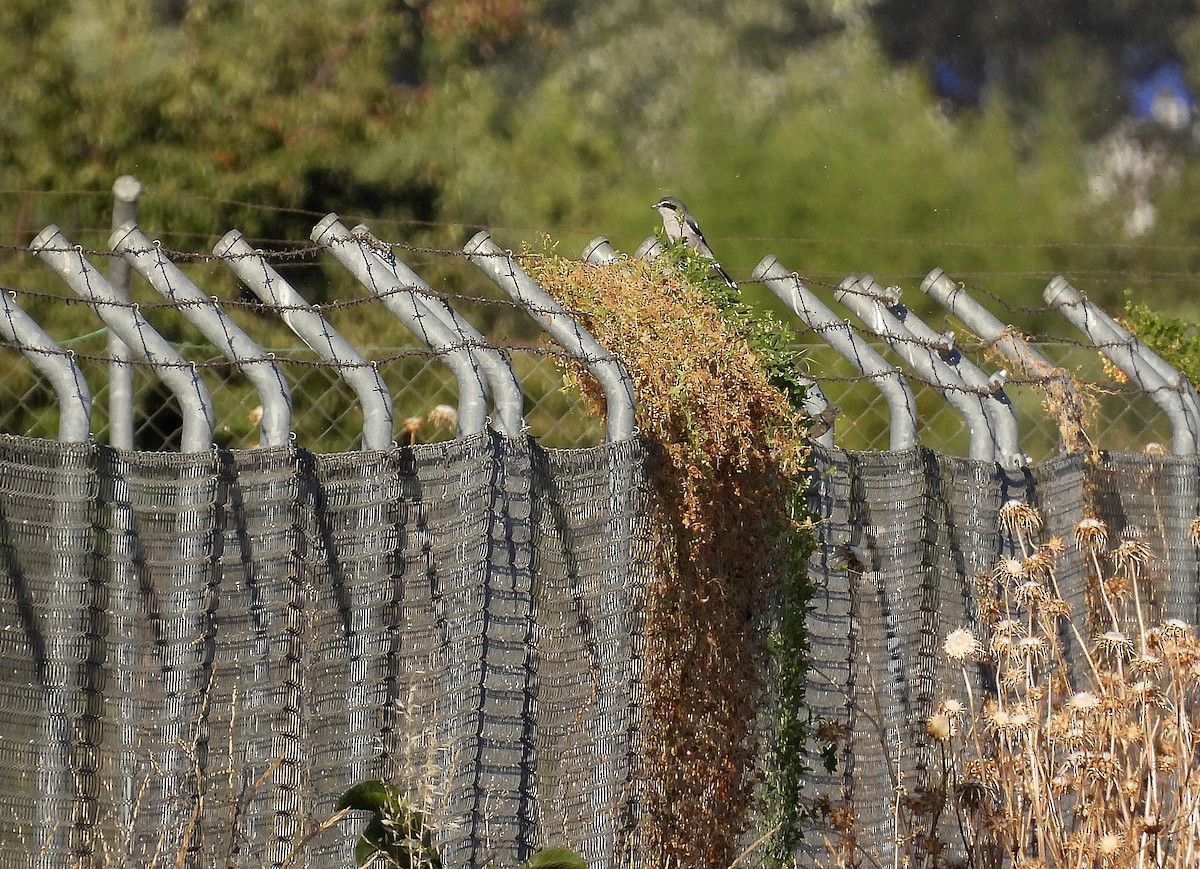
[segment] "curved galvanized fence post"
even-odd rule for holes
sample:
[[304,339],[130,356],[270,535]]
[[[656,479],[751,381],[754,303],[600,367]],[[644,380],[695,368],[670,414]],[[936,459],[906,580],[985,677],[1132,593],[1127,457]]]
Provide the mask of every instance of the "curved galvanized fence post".
[[939,333],[918,317],[899,301],[899,288],[884,288],[869,275],[859,280],[860,291],[881,300],[888,297],[889,303],[884,306],[911,337],[933,349],[947,366],[956,372],[966,386],[974,391],[981,397],[984,409],[991,423],[991,428],[997,447],[997,460],[1005,470],[1013,471],[1029,465],[1029,458],[1020,451],[1018,420],[1011,401],[1002,388],[1004,374],[989,376],[954,347],[953,335]]
[[1141,342],[1121,328],[1062,277],[1058,276],[1050,281],[1043,293],[1044,299],[1077,328],[1127,376],[1161,408],[1171,422],[1173,437],[1173,451],[1178,455],[1196,455],[1200,436],[1200,424],[1188,393],[1190,386],[1180,374],[1171,369],[1175,376],[1170,379],[1151,363]]
[[888,362],[856,333],[847,321],[837,316],[801,282],[799,276],[785,268],[774,255],[767,255],[753,270],[750,280],[760,280],[798,317],[875,385],[885,398],[890,412],[889,447],[892,451],[910,450],[916,446],[916,405],[914,396],[899,370]]
[[511,254],[499,248],[486,231],[480,231],[463,247],[470,260],[535,318],[551,336],[571,354],[581,361],[599,383],[605,394],[607,410],[607,439],[611,442],[632,437],[636,429],[634,392],[632,382],[619,359],[607,350],[572,318],[568,312],[516,264]]
[[609,264],[619,260],[620,256],[605,236],[598,236],[586,245],[581,254],[582,260],[595,264]]
[[380,450],[388,448],[393,442],[394,409],[393,400],[376,366],[366,361],[350,343],[339,333],[270,265],[262,254],[250,247],[238,230],[230,230],[214,248],[214,252],[262,302],[273,307],[287,326],[316,353],[336,366],[336,371],[358,397],[363,413],[362,450]]
[[[456,334],[470,349],[489,386],[495,413],[494,423],[496,430],[508,437],[518,437],[525,431],[524,414],[524,398],[519,381],[511,366],[499,351],[489,346],[486,337],[480,332],[445,300],[436,296],[428,283],[371,234],[369,228],[360,224],[351,231],[357,237],[366,239],[372,255],[399,280],[413,289],[414,298]],[[387,252],[387,257],[380,255],[381,245]]]
[[290,440],[292,406],[290,390],[280,369],[262,348],[221,310],[215,299],[205,294],[167,258],[160,247],[146,236],[133,223],[125,223],[109,239],[109,248],[122,255],[164,297],[179,305],[179,312],[242,371],[258,392],[262,408],[261,443],[266,447],[286,445]]
[[212,400],[195,367],[182,358],[167,340],[154,329],[136,307],[124,301],[99,272],[84,257],[81,249],[70,243],[56,225],[50,224],[30,243],[30,250],[57,273],[79,296],[92,303],[96,313],[135,353],[151,365],[155,374],[179,401],[182,418],[182,437],[181,448],[183,452],[205,452],[212,448],[214,413]]
[[310,236],[313,241],[326,246],[334,258],[368,289],[378,294],[386,307],[425,345],[440,355],[455,376],[459,392],[458,434],[462,436],[483,432],[487,422],[487,390],[476,359],[467,344],[421,303],[414,289],[401,283],[389,269],[331,213],[315,226]]
[[865,293],[859,280],[848,276],[834,293],[835,298],[854,312],[874,332],[884,338],[900,358],[917,373],[941,390],[947,401],[962,414],[967,423],[969,438],[969,458],[980,461],[998,461],[998,451],[991,420],[986,411],[982,397],[966,386],[961,376],[943,361],[931,347],[917,341],[898,318],[878,299]]
[[71,354],[61,348],[42,327],[15,302],[7,292],[0,292],[0,333],[16,344],[18,349],[51,385],[58,399],[60,411],[58,440],[62,442],[85,442],[91,437],[92,395],[86,380]]
[[[89,554],[93,551],[91,463],[87,450],[67,447],[51,454],[35,493],[40,501],[49,500],[51,517],[43,541],[32,540],[32,548],[48,545],[52,566],[49,587],[17,569],[5,581],[28,598],[45,596],[43,618],[28,613],[23,620],[28,642],[34,631],[41,642],[40,654],[34,653],[43,703],[35,769],[26,771],[37,777],[36,805],[38,828],[45,839],[31,845],[29,859],[47,869],[65,864],[83,853],[92,854],[99,785],[94,752],[76,750],[82,739],[93,749],[102,741],[91,723],[100,719],[98,669],[79,659],[87,644],[79,640],[97,632],[92,621],[100,610],[89,570]],[[74,360],[5,292],[0,292],[0,331],[52,386],[60,404],[59,442],[79,444],[90,440],[91,392]]]
[[1072,379],[1066,371],[1055,365],[1030,344],[1012,327],[1004,324],[970,296],[964,288],[950,278],[939,268],[935,268],[923,280],[920,289],[934,299],[978,336],[992,346],[1026,376],[1037,378],[1043,384],[1042,388],[1055,390],[1058,394],[1057,404],[1064,406],[1059,420],[1060,442],[1064,451],[1078,450],[1086,439],[1082,420],[1083,401]]
[[635,259],[651,262],[658,258],[662,252],[662,244],[658,237],[652,235],[643,240],[635,250],[634,255]]

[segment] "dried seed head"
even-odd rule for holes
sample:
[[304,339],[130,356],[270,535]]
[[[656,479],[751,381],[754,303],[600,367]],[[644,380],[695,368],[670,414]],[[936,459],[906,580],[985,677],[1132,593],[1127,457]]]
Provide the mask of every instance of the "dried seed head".
[[1015,558],[1003,558],[997,564],[992,573],[993,579],[998,583],[1017,583],[1028,577],[1023,561]]
[[1027,706],[1023,705],[1013,709],[1010,714],[1008,724],[1009,728],[1016,731],[1024,731],[1032,729],[1035,724],[1035,718]]
[[1084,777],[1099,783],[1115,783],[1122,767],[1110,752],[1093,752],[1088,754],[1082,769]]
[[1054,535],[1044,542],[1041,547],[1040,551],[1051,557],[1055,558],[1065,552],[1066,546],[1064,539],[1061,535]]
[[1145,736],[1145,730],[1136,722],[1130,721],[1123,726],[1118,734],[1118,738],[1123,742],[1130,743],[1141,743]]
[[1147,543],[1138,536],[1124,540],[1110,555],[1117,573],[1128,578],[1135,578],[1141,575],[1142,568],[1155,558],[1153,551]]
[[1066,602],[1058,598],[1050,598],[1042,603],[1042,614],[1048,618],[1057,620],[1068,617],[1071,613],[1071,606]]
[[1028,609],[1049,599],[1051,595],[1042,583],[1030,580],[1020,584],[1015,591],[1015,598],[1018,604]]
[[1121,631],[1114,630],[1103,633],[1096,641],[1096,647],[1098,651],[1119,659],[1131,659],[1136,651],[1133,643],[1128,636]]
[[1043,663],[1046,659],[1048,651],[1048,642],[1041,636],[1028,636],[1020,639],[1015,646],[1018,656],[1034,664]]
[[972,632],[965,628],[959,628],[949,633],[944,644],[944,651],[950,659],[958,663],[962,663],[977,658],[980,650],[978,640]]
[[1153,674],[1157,672],[1162,664],[1162,659],[1152,652],[1147,651],[1143,654],[1139,655],[1132,660],[1130,665],[1133,673],[1138,674]]
[[817,740],[826,745],[839,745],[846,739],[849,733],[849,729],[844,723],[827,719],[823,719],[817,724],[816,733]]
[[1097,842],[1097,852],[1102,856],[1108,857],[1117,853],[1121,848],[1124,842],[1123,837],[1117,833],[1112,832],[1101,835]]
[[1016,641],[1013,636],[1006,634],[996,634],[991,637],[989,644],[989,648],[993,657],[997,659],[1002,659],[1010,655],[1015,647]]
[[1041,582],[1047,581],[1052,575],[1054,568],[1054,556],[1047,553],[1044,549],[1040,549],[1034,554],[1024,560],[1023,565],[1025,572],[1031,579]]
[[1088,714],[1093,713],[1101,707],[1101,699],[1094,693],[1087,691],[1077,692],[1067,699],[1066,704],[1067,709],[1078,714]]
[[1147,680],[1137,680],[1130,685],[1130,693],[1135,701],[1144,704],[1153,704],[1159,702],[1162,698],[1162,690],[1154,683]]
[[985,706],[984,713],[984,717],[987,724],[991,727],[998,731],[1005,731],[1013,728],[1013,714],[1007,709],[994,702],[990,702]]
[[446,404],[438,404],[428,412],[427,419],[430,424],[449,428],[457,426],[458,418],[458,414],[456,409]]
[[1015,619],[1003,619],[995,625],[993,632],[995,635],[1010,636],[1023,636],[1026,632],[1026,628],[1024,623]]
[[1167,640],[1177,642],[1190,638],[1192,634],[1192,627],[1186,622],[1179,619],[1169,619],[1156,627],[1152,633],[1153,633],[1162,640]]
[[1001,530],[1010,536],[1015,535],[1029,536],[1040,530],[1042,526],[1042,519],[1038,510],[1025,502],[1016,500],[1009,500],[1000,509],[998,518]]
[[950,717],[944,713],[938,712],[933,715],[927,720],[926,725],[927,732],[938,741],[948,741],[955,733],[955,727]]
[[1086,517],[1076,524],[1074,531],[1074,536],[1077,548],[1091,552],[1101,552],[1107,547],[1107,527],[1104,522],[1093,517]]
[[1188,531],[1189,537],[1194,547],[1200,548],[1200,516],[1198,516],[1189,522]]
[[831,807],[826,812],[825,817],[832,828],[843,833],[848,833],[852,831],[856,825],[857,819],[856,813],[848,806]]
[[952,698],[948,698],[943,700],[940,706],[940,712],[953,719],[960,717],[965,714],[966,710],[964,705],[960,700]]
[[1149,442],[1142,448],[1145,455],[1157,457],[1169,455],[1169,451],[1164,444],[1157,442]]

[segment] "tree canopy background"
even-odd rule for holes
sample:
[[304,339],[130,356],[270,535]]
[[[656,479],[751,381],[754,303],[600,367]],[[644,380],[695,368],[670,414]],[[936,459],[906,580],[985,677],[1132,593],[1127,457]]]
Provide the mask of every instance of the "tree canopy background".
[[1187,87],[1200,86],[1200,13],[1192,3],[1077,2],[856,0],[696,0],[685,7],[661,0],[332,0],[321,5],[295,0],[8,0],[0,9],[0,244],[0,277],[12,281],[16,250],[47,222],[56,221],[77,241],[103,246],[113,178],[130,172],[145,184],[141,223],[176,249],[204,250],[233,225],[265,246],[302,244],[316,216],[333,209],[352,219],[366,218],[388,240],[454,247],[481,225],[510,248],[548,232],[571,254],[598,233],[629,251],[658,223],[648,206],[662,193],[678,194],[699,214],[710,241],[734,277],[744,277],[767,252],[817,282],[870,272],[882,281],[912,287],[934,266],[1018,304],[1038,304],[1045,278],[1062,271],[1100,303],[1116,307],[1128,287],[1145,303],[1200,315],[1187,293],[1200,255],[1192,236],[1200,220],[1200,174],[1191,114],[1175,125],[1138,118],[1134,82],[1173,62]]

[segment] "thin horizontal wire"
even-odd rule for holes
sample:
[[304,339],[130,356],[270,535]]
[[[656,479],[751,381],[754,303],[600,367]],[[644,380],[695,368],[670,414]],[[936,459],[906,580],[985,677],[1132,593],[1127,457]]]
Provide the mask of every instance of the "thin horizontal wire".
[[[318,304],[276,305],[246,298],[220,299],[216,297],[193,300],[168,300],[140,302],[102,301],[6,286],[0,288],[14,299],[28,298],[95,307],[149,310],[226,307],[261,313],[286,313],[290,311],[325,313],[383,301],[392,296],[412,294],[427,299],[449,303],[454,301],[508,308],[540,315],[560,313],[554,310],[519,303],[510,299],[440,291],[422,284],[400,284],[391,288],[375,290],[361,296],[334,299]],[[824,332],[850,329],[856,334],[872,342],[903,343],[938,352],[948,350],[945,339],[928,340],[910,334],[886,335],[847,318],[829,325],[816,327],[806,325],[794,327],[793,332],[799,341],[810,335],[820,337]],[[1028,340],[1058,342],[1067,345],[1102,351],[1106,349],[1129,346],[1127,341],[1086,341],[1038,333],[1024,336]],[[954,348],[970,353],[990,350],[998,339],[986,339],[974,342],[955,339]],[[846,294],[859,295],[888,304],[892,301],[887,295],[849,289]],[[1041,314],[1056,313],[1053,307],[1022,308],[1026,313]],[[568,309],[568,314],[577,320],[586,320],[586,314]]]
[[[441,348],[413,347],[396,350],[385,355],[363,361],[333,360],[288,355],[278,352],[269,352],[257,357],[242,357],[235,361],[221,356],[196,361],[173,362],[154,360],[116,358],[106,353],[91,353],[72,349],[35,347],[15,341],[0,338],[0,347],[18,351],[107,364],[114,363],[149,369],[173,368],[188,369],[235,369],[254,364],[267,362],[316,368],[339,369],[376,368],[395,362],[414,358],[431,359],[442,358],[464,349],[483,349],[494,350],[504,354],[528,353],[549,357],[557,357],[569,362],[583,362],[610,361],[613,356],[582,357],[552,345],[497,343],[466,340]],[[175,343],[173,347],[182,350],[192,349],[216,352],[214,345]]]

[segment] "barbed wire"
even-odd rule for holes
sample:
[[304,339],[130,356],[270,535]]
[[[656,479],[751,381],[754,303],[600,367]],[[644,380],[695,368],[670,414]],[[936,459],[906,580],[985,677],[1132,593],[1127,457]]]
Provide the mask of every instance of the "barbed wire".
[[[309,261],[316,265],[319,254],[333,246],[358,242],[341,239],[335,239],[318,243],[308,243],[284,249],[258,248],[242,253],[201,253],[176,249],[157,243],[152,248],[128,250],[129,255],[158,253],[176,262],[192,263],[231,262],[243,259],[259,259],[271,265]],[[413,245],[406,242],[382,241],[389,251],[452,258],[485,257],[523,259],[535,259],[544,255],[527,252],[518,253],[507,249],[492,253],[479,252],[470,254],[462,250]],[[1056,309],[1048,305],[1032,305],[1014,304],[1004,296],[976,283],[967,284],[961,281],[960,285],[996,304],[1009,316],[1020,314],[1032,317],[1041,317],[1057,314]],[[479,295],[439,293],[427,287],[406,286],[396,291],[433,295],[446,301],[467,299],[484,304],[515,304],[507,301]],[[44,247],[44,252],[123,259],[124,254],[108,250],[71,245],[66,247]],[[791,276],[800,279],[806,286],[832,290],[843,290],[842,284],[795,272]],[[370,299],[366,297],[348,300],[330,300],[320,303],[325,308],[362,304]],[[14,287],[3,287],[7,292],[50,298],[68,298],[54,293],[39,293]],[[221,304],[252,308],[260,307],[261,303],[248,300],[226,299]],[[0,244],[0,249],[30,254],[28,246]],[[741,286],[764,285],[768,280],[748,278],[738,282]],[[1055,271],[1042,271],[1021,274],[1053,277]],[[141,303],[142,308],[154,308],[156,303]],[[875,296],[883,301],[891,305],[891,300],[885,296]],[[864,294],[852,288],[846,292]],[[1195,276],[1200,279],[1200,271]]]
[[[126,307],[135,311],[178,310],[207,307],[240,309],[260,314],[286,315],[294,310],[324,314],[386,301],[393,296],[410,295],[441,304],[462,303],[502,307],[540,317],[562,314],[557,310],[544,309],[512,300],[474,294],[439,291],[425,285],[390,281],[394,286],[370,287],[364,295],[324,300],[318,304],[271,304],[246,297],[134,301],[100,300],[7,286],[0,288],[15,300],[22,298],[85,305],[94,309]],[[39,252],[88,257],[135,257],[148,254],[164,257],[174,262],[201,264],[249,259],[278,264],[316,264],[321,252],[338,245],[363,243],[357,236],[271,248],[258,247],[244,252],[204,253],[175,249],[157,241],[150,247],[119,252],[74,245],[41,248]],[[463,350],[521,351],[564,356],[586,364],[610,360],[612,356],[588,358],[554,349],[549,345],[517,345],[468,341],[436,348],[409,348],[366,363],[330,361],[271,353],[262,358],[233,361],[222,358],[187,364],[197,367],[235,366],[267,361],[335,368],[385,364],[413,356],[436,357]],[[909,334],[883,334],[847,319],[828,325],[793,327],[797,341],[822,340],[826,331],[851,329],[856,336],[874,345],[907,345],[944,358],[951,346],[945,337],[928,339]],[[847,376],[811,375],[817,382],[870,381],[900,373],[905,379],[943,391],[995,395],[1001,386],[980,387],[928,378],[906,367],[897,366],[881,373]],[[402,253],[446,258],[493,257],[509,259],[536,258],[542,254],[504,250],[488,253],[475,253],[398,241],[378,240],[382,255]],[[891,288],[874,292],[795,273],[791,276],[808,285],[868,297],[889,307],[895,300]],[[1015,305],[989,288],[972,283],[970,290],[999,306],[1006,314],[1045,315],[1056,313],[1052,306]],[[1086,341],[1042,334],[1024,338],[1036,342],[1051,341],[1100,353],[1128,345],[1121,341]],[[195,195],[197,200],[317,217],[319,212]],[[1040,387],[1063,380],[1061,371],[1029,376],[1010,376],[1004,384]],[[952,348],[963,354],[988,354],[999,340],[955,341]],[[63,349],[62,353],[95,361],[105,361],[104,354],[83,355],[76,349]],[[0,249],[31,254],[27,246],[0,243]],[[3,346],[25,352],[35,349],[7,340]],[[566,311],[577,323],[587,319],[575,311]],[[744,286],[765,283],[766,278],[742,281]],[[1173,245],[1170,250],[1200,250],[1196,247]],[[144,364],[157,368],[173,364],[158,361]],[[1102,248],[1100,244],[1082,243],[1078,246]],[[30,191],[0,191],[4,195]],[[1010,247],[1005,242],[991,246]]]
[[[781,234],[748,234],[726,233],[721,237],[728,243],[784,243],[794,245],[844,246],[865,244],[916,247],[942,247],[950,249],[1041,250],[1127,250],[1142,253],[1200,253],[1200,244],[1174,243],[1060,240],[1036,242],[1022,241],[997,241],[879,235],[865,236],[804,236]],[[283,214],[319,219],[329,212],[324,211],[172,189],[161,191],[146,185],[141,192],[141,198],[148,200],[184,200],[238,208],[246,211]],[[496,224],[483,225],[472,221],[430,220],[408,217],[401,218],[370,215],[346,214],[348,218],[369,217],[374,224],[390,226],[415,226],[437,228],[477,228],[505,232],[541,233],[546,227]],[[111,200],[111,190],[90,188],[64,189],[0,188],[0,196],[21,197],[87,197]],[[595,233],[593,228],[575,227],[562,230],[577,234]],[[111,227],[92,231],[108,233]]]
[[[559,315],[563,311],[473,294],[441,292],[421,284],[400,284],[394,287],[377,289],[352,299],[335,299],[311,305],[278,305],[244,299],[164,299],[160,301],[97,300],[12,287],[1,287],[12,299],[27,298],[95,308],[126,308],[131,311],[184,310],[201,307],[233,307],[252,312],[282,316],[294,311],[324,314],[386,301],[390,296],[411,294],[427,300],[442,302],[462,301],[498,306],[538,316]],[[545,343],[537,344],[465,340],[443,347],[407,348],[364,363],[306,358],[271,353],[260,358],[225,359],[219,358],[186,364],[196,367],[234,367],[262,360],[331,368],[379,365],[416,356],[435,358],[461,350],[484,349],[505,353],[525,352],[571,359],[586,365],[613,359],[611,355],[589,357]],[[1000,385],[974,386],[925,377],[908,367],[897,365],[880,372],[840,376],[819,372],[805,372],[818,382],[867,382],[899,374],[906,379],[945,392],[993,396],[1005,385],[1041,387],[1062,381],[1062,371],[1025,376],[1007,376]],[[849,330],[875,348],[908,344],[940,357],[948,352],[949,344],[944,338],[926,338],[915,335],[887,335],[847,319],[827,325],[805,325],[793,330],[800,343],[810,336],[822,340],[823,332]],[[1032,342],[1090,350],[1097,353],[1129,346],[1124,341],[1085,341],[1059,336],[1025,337]],[[976,341],[954,341],[953,349],[965,355],[987,354],[1003,336]],[[110,356],[98,353],[85,354],[74,348],[63,348],[60,354],[91,361],[110,361]],[[22,352],[54,353],[14,341],[2,341],[2,346]],[[846,291],[887,303],[888,295],[851,289]],[[131,364],[169,368],[170,362],[133,360]],[[586,318],[568,309],[568,315],[578,322]],[[1171,385],[1160,388],[1178,392],[1183,386]],[[90,333],[101,334],[104,328]]]
[[[581,356],[551,344],[521,344],[466,340],[441,348],[422,347],[390,348],[388,353],[361,361],[307,357],[288,355],[288,350],[264,351],[263,355],[234,358],[215,356],[202,360],[175,362],[169,360],[116,357],[107,353],[82,351],[69,348],[48,348],[0,338],[0,347],[20,352],[107,364],[114,363],[151,370],[168,368],[183,369],[233,369],[264,363],[287,364],[334,370],[376,368],[407,359],[439,359],[464,350],[489,350],[504,354],[527,353],[579,363],[612,361],[615,357],[610,354],[602,356]],[[216,351],[214,344],[174,343],[177,350]]]

